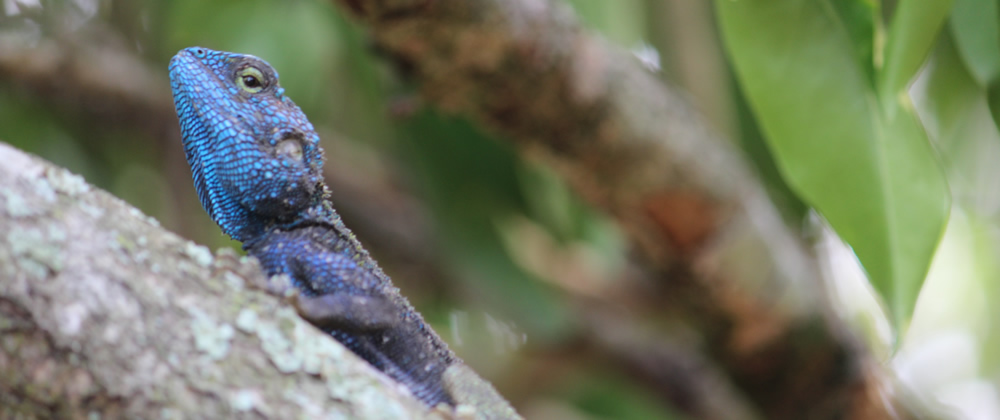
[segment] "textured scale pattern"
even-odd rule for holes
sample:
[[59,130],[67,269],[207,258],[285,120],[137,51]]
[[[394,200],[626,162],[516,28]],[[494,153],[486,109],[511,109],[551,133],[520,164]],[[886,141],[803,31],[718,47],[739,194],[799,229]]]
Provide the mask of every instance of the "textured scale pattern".
[[244,249],[259,260],[268,275],[286,274],[305,297],[328,298],[329,315],[314,323],[368,362],[411,390],[415,396],[430,405],[455,403],[441,382],[444,371],[458,360],[393,285],[339,217],[328,200],[328,191],[320,176],[324,158],[317,133],[299,108],[288,98],[278,84],[278,73],[258,57],[193,47],[182,50],[170,61],[169,72],[186,155],[201,204],[227,235],[243,242]]

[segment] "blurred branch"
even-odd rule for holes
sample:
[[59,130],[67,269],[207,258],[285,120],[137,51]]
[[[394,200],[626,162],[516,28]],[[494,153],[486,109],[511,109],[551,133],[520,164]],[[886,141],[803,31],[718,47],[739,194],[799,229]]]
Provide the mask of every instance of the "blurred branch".
[[559,2],[519,0],[339,0],[347,12],[370,28],[379,46],[408,68],[419,82],[424,99],[444,109],[468,115],[509,136],[528,157],[544,159],[561,172],[579,194],[614,217],[664,284],[660,304],[668,303],[679,318],[694,326],[701,335],[703,350],[723,368],[726,375],[766,418],[888,418],[897,402],[882,394],[881,372],[871,370],[870,357],[829,313],[819,274],[809,252],[781,220],[749,166],[731,145],[713,135],[701,118],[672,89],[665,87],[628,55],[584,31],[567,8]]
[[[15,37],[0,37],[0,80],[10,80],[19,88],[28,90],[66,108],[81,110],[105,123],[121,127],[139,128],[153,137],[162,136],[165,131],[173,135],[178,131],[171,98],[168,90],[156,88],[168,84],[165,73],[153,71],[140,58],[116,46],[117,42],[97,42],[41,40],[37,45],[28,45]],[[77,35],[87,38],[85,33]]]
[[[13,92],[39,99],[60,116],[69,116],[71,120],[81,122],[82,131],[97,139],[119,139],[128,137],[108,135],[125,131],[135,134],[132,138],[150,141],[149,148],[158,151],[164,158],[170,193],[173,214],[186,214],[186,210],[200,207],[190,190],[190,174],[181,147],[177,143],[180,133],[169,91],[160,87],[169,85],[165,72],[154,69],[123,46],[123,41],[108,30],[103,30],[96,23],[92,29],[75,32],[74,38],[44,39],[30,45],[15,36],[0,37],[0,82],[12,88]],[[183,217],[174,228],[182,232],[192,232],[195,228]]]
[[742,420],[755,418],[753,411],[713,365],[702,357],[682,339],[666,339],[636,327],[645,324],[595,302],[596,307],[581,308],[577,312],[584,324],[593,346],[607,358],[623,367],[623,370],[638,378],[656,393],[690,418],[710,420]]
[[291,307],[254,287],[266,281],[254,263],[240,260],[231,250],[218,255],[163,230],[154,221],[106,193],[92,189],[80,178],[0,143],[0,231],[5,232],[0,248],[0,325],[5,345],[0,357],[0,418],[120,418],[375,418],[426,417],[426,408],[360,359],[298,317]]

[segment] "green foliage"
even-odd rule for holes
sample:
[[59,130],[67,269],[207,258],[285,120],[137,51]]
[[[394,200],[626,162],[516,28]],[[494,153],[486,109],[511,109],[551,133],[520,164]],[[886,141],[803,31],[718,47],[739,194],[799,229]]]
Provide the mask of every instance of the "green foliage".
[[[876,290],[882,295],[898,328],[904,328],[910,317],[936,245],[942,233],[949,206],[947,186],[923,130],[903,91],[932,45],[934,25],[940,26],[948,9],[941,5],[919,10],[910,2],[900,2],[887,42],[885,65],[881,70],[874,66],[876,86],[871,85],[868,66],[857,58],[868,54],[857,50],[861,35],[878,32],[865,30],[869,18],[846,22],[845,17],[858,16],[859,5],[840,9],[851,13],[838,14],[829,1],[797,0],[741,1],[717,1],[721,29],[736,71],[783,175],[795,191],[809,204],[816,208],[854,249]],[[930,25],[931,36],[915,30],[921,25]]]
[[955,0],[950,19],[950,28],[962,59],[979,84],[983,86],[989,86],[1000,77],[1000,12],[997,0]]
[[642,0],[618,0],[614,1],[598,0],[569,0],[581,20],[590,27],[599,29],[602,34],[615,42],[628,48],[634,47],[645,40],[647,28],[643,16],[650,12]]
[[995,123],[1000,127],[1000,18],[1000,6],[996,0],[956,0],[950,21],[952,33],[959,53],[964,63],[979,85],[987,87],[989,107]]
[[[996,76],[989,76],[988,56],[1000,53],[992,48],[968,48],[969,37],[983,37],[994,32],[997,18],[996,6],[984,5],[979,14],[988,14],[988,19],[973,18],[962,0],[957,0],[950,24],[951,30],[941,36],[925,72],[920,113],[936,146],[942,157],[957,207],[965,210],[953,216],[927,284],[913,323],[910,340],[916,342],[930,330],[970,330],[983,347],[981,354],[981,374],[995,378],[1000,369],[1000,333],[991,320],[1000,319],[1000,307],[992,303],[1000,297],[1000,271],[994,202],[1000,194],[996,187],[1000,172],[996,163],[1000,156],[1000,134],[990,112],[995,109],[987,100],[992,100],[993,91],[987,87]],[[973,25],[972,28],[958,28],[959,25]]]
[[687,418],[662,407],[663,401],[649,394],[646,390],[633,386],[624,378],[614,373],[599,371],[586,373],[589,375],[572,375],[564,386],[567,399],[573,401],[581,408],[596,418],[605,419],[650,419],[679,420]]
[[897,5],[891,22],[883,60],[884,66],[878,73],[880,82],[878,87],[881,94],[881,104],[890,115],[896,105],[897,95],[905,95],[906,88],[921,66],[934,43],[939,30],[947,18],[951,8],[952,0],[902,0]]

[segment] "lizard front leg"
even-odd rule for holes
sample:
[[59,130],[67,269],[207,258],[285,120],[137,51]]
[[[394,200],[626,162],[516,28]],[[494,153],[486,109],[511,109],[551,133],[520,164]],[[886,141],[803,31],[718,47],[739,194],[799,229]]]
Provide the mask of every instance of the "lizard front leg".
[[[349,256],[327,250],[310,241],[282,232],[277,234],[261,246],[250,249],[250,253],[258,258],[269,275],[286,274],[297,291],[289,297],[301,316],[322,330],[335,330],[372,333],[398,325],[400,312],[395,304],[383,294],[377,292],[379,281],[369,271],[361,269]],[[283,290],[274,290],[280,294],[285,294]]]
[[342,293],[334,293],[325,295],[315,296],[296,295],[292,298],[292,302],[300,316],[319,328],[324,330],[333,329],[346,331],[373,332],[390,328],[398,323],[398,317],[391,302],[380,296],[361,296]]

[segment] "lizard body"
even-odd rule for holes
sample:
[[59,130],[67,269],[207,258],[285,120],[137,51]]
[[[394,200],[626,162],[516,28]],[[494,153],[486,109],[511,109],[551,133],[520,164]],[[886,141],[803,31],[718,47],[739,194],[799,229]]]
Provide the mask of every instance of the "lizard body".
[[[329,201],[329,192],[320,174],[325,159],[313,126],[278,84],[278,73],[267,63],[257,57],[193,47],[182,50],[170,61],[170,77],[185,150],[201,204],[227,235],[242,242],[245,250],[258,259],[268,275],[287,275],[303,297],[304,317],[393,379],[405,385],[419,399],[432,407],[442,403],[456,406],[454,392],[445,385],[451,377],[464,378],[471,372],[450,350],[394,286],[339,217]],[[495,391],[476,377],[470,386],[491,395],[484,400],[493,403]],[[516,416],[504,403],[499,417]]]

